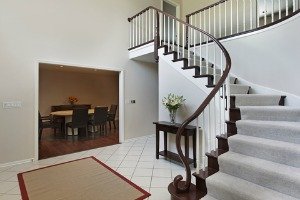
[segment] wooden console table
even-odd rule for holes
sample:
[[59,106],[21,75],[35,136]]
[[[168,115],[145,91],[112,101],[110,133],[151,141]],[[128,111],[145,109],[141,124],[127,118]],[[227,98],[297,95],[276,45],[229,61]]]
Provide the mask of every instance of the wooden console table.
[[[153,122],[156,126],[156,159],[159,159],[159,155],[163,156],[175,161],[180,162],[181,162],[180,158],[179,158],[178,154],[171,152],[167,150],[167,133],[176,134],[181,124],[177,123],[173,124],[169,122],[161,121],[157,122]],[[196,167],[196,127],[194,126],[188,125],[185,129],[182,135],[185,137],[185,156],[190,164],[194,163],[194,167]],[[159,141],[160,133],[159,135],[160,130],[164,132],[164,151],[159,152]],[[193,136],[193,159],[189,159],[189,136]]]

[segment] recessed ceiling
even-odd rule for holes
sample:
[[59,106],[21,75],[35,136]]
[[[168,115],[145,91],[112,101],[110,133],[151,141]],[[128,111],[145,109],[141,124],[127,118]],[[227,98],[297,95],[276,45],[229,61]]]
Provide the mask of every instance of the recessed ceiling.
[[106,70],[100,69],[79,67],[75,66],[62,65],[45,63],[40,63],[39,66],[40,70],[48,70],[60,72],[66,72],[83,73],[93,74],[110,75],[118,75],[119,72],[115,71]]

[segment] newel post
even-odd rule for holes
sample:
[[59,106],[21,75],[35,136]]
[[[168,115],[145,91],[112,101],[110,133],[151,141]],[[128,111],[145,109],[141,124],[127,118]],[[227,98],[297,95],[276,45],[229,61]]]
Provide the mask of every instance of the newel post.
[[154,55],[156,63],[158,63],[159,59],[158,53],[158,49],[160,45],[160,22],[159,13],[160,12],[156,11],[156,28],[154,42]]

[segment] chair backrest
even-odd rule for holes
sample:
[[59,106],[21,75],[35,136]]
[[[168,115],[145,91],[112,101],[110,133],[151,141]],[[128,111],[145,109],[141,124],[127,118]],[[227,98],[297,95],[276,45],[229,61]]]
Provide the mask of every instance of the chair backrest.
[[108,111],[108,107],[95,107],[94,114],[94,123],[98,125],[101,124],[105,123],[107,120]]
[[75,109],[73,110],[72,121],[72,126],[76,128],[77,127],[83,127],[87,126],[89,117],[88,114],[88,109],[86,108],[78,108],[80,109]]
[[41,128],[42,124],[42,118],[40,112],[38,112],[39,118],[38,117],[39,122],[38,126],[39,124],[39,130]]
[[113,115],[115,115],[117,110],[118,105],[116,105],[112,104],[108,113],[108,114]]

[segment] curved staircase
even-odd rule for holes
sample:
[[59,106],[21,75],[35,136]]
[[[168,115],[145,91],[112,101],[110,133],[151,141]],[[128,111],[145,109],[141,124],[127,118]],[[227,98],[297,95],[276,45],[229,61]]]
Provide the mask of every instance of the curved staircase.
[[[230,77],[231,59],[226,49],[214,36],[198,28],[173,17],[153,7],[149,7],[127,20],[130,22],[130,50],[154,43],[154,55],[157,62],[162,58],[177,70],[206,92],[207,96],[195,112],[183,122],[176,135],[176,147],[181,160],[184,165],[186,172],[185,181],[182,175],[178,175],[168,187],[172,200],[201,200],[285,200],[300,199],[300,108],[285,107],[285,96],[281,95],[259,94],[253,94],[250,86],[239,83],[238,77]],[[196,178],[196,185],[191,183],[191,169],[182,151],[181,144],[181,137],[183,129],[193,121],[196,122],[198,127],[197,134],[197,172],[192,175]],[[174,27],[170,33],[165,27]],[[299,13],[299,9],[291,14],[293,15]],[[273,22],[268,25],[273,25],[278,22]],[[213,7],[220,5],[216,3]]]
[[284,102],[285,96],[275,95],[247,94],[252,90],[235,90],[231,97],[231,104],[229,109],[230,119],[227,123],[228,127],[227,134],[219,137],[219,145],[218,152],[213,152],[207,155],[211,161],[208,170],[193,174],[197,180],[197,186],[203,191],[206,184],[208,195],[201,199],[208,200],[240,200],[244,199],[255,200],[261,200],[270,199],[274,200],[293,199],[300,199],[300,108],[287,107],[283,106]]

